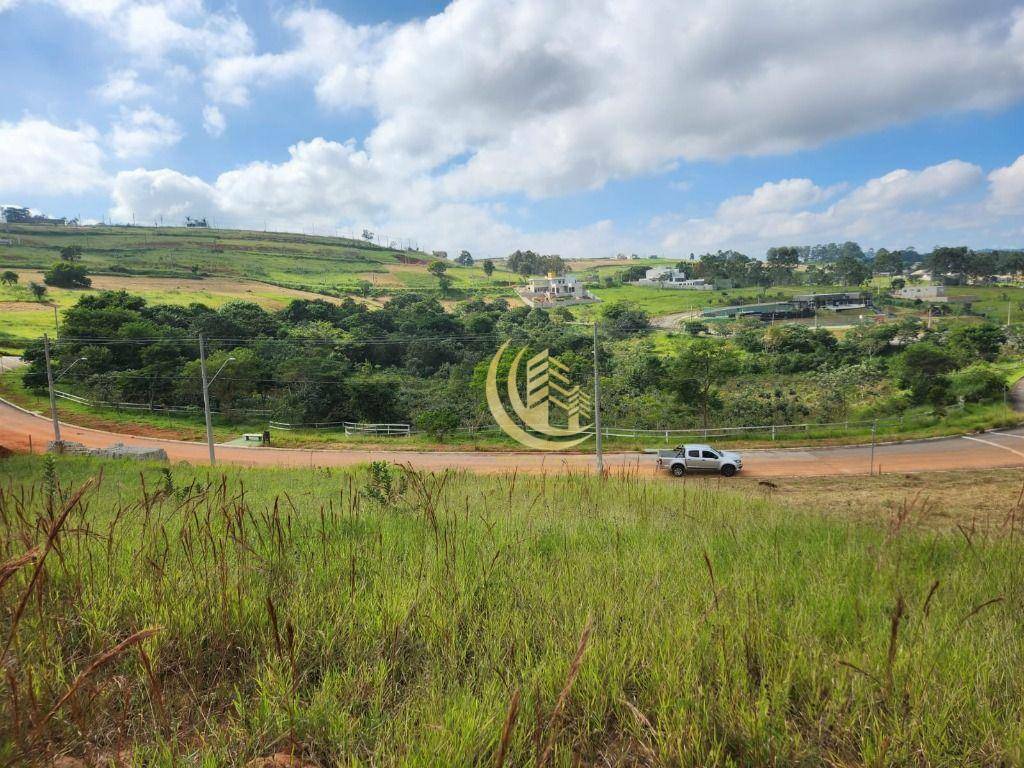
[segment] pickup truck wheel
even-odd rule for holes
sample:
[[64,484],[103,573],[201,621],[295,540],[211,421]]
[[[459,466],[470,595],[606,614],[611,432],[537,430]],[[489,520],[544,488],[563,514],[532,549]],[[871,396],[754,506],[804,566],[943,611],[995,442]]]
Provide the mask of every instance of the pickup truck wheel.
[[671,473],[676,477],[682,477],[685,472],[685,467],[681,464],[676,464],[671,467]]
[[727,477],[731,477],[735,475],[737,471],[735,466],[731,464],[727,464],[722,467],[720,471],[723,476]]

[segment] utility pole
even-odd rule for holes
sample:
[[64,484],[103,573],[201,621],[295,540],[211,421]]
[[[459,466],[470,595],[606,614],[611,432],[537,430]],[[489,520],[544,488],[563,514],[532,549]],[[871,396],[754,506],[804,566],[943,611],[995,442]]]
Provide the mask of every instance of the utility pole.
[[52,420],[54,433],[54,441],[59,452],[62,442],[54,389],[51,362],[50,347],[48,335],[44,333],[44,352]]
[[598,477],[603,476],[603,461],[601,419],[600,388],[600,379],[598,355],[598,322],[595,318],[593,329],[593,338],[594,348],[593,352],[594,370],[594,422],[596,441],[596,466]]
[[877,418],[872,424],[871,436],[872,440],[871,445],[870,457],[869,476],[873,476],[874,472],[874,460],[877,424]]
[[206,435],[208,446],[211,466],[214,466],[216,462],[214,444],[212,430],[212,424],[206,366],[204,341],[202,335],[199,335],[199,341],[200,363],[204,406]]
[[223,370],[227,364],[237,359],[233,357],[227,357],[215,374],[208,381],[207,376],[205,349],[203,338],[200,334],[199,339],[200,361],[204,406],[206,433],[211,466],[215,465],[216,461],[212,429],[212,420],[209,393],[209,388]]

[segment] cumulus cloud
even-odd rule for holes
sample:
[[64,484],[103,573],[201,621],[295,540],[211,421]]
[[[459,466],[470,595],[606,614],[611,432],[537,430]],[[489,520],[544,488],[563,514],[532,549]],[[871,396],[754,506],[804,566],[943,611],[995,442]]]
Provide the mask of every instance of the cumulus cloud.
[[988,174],[988,180],[990,184],[990,207],[995,211],[1006,214],[1024,214],[1024,155],[1020,155],[1010,166],[997,169]]
[[99,133],[87,124],[72,128],[61,127],[39,118],[27,117],[16,123],[0,121],[0,194],[78,194],[104,186],[107,181],[102,167],[103,153],[99,145]]
[[296,77],[302,77],[316,83],[316,93],[322,102],[334,107],[368,105],[370,80],[374,67],[382,52],[377,46],[385,37],[387,26],[354,26],[330,11],[315,8],[294,10],[285,17],[282,25],[298,39],[295,47],[282,53],[244,54],[220,57],[211,63],[206,70],[206,91],[216,101],[240,106],[248,104],[252,86],[258,83],[264,85]]
[[176,121],[155,111],[148,106],[137,110],[122,112],[120,120],[114,124],[109,139],[115,155],[121,159],[140,158],[148,156],[158,150],[175,145],[180,141],[183,135]]
[[365,145],[378,161],[395,167],[444,168],[444,187],[453,198],[520,192],[536,197],[598,187],[610,179],[663,170],[674,162],[791,151],[942,111],[999,107],[1024,95],[1024,17],[1016,0],[987,0],[979,3],[870,0],[853,4],[836,0],[782,4],[753,0],[714,4],[696,0],[600,0],[590,3],[551,3],[546,0],[455,0],[436,16],[395,26],[356,27],[327,10],[295,11],[284,20],[296,43],[282,52],[222,57],[207,67],[207,92],[217,101],[244,105],[259,84],[297,77],[312,82],[317,99],[326,107],[368,106],[379,119]]
[[110,102],[118,102],[134,100],[152,95],[153,87],[139,81],[139,73],[132,69],[122,69],[110,73],[106,82],[95,90],[100,99]]
[[215,138],[220,137],[226,129],[226,118],[218,107],[214,105],[206,105],[203,110],[203,127],[207,134]]
[[832,240],[863,239],[872,243],[888,238],[917,239],[947,236],[953,231],[984,223],[975,216],[974,207],[958,197],[977,189],[983,180],[983,171],[977,166],[956,159],[918,170],[898,169],[857,186],[825,207],[822,203],[837,193],[837,188],[822,189],[807,179],[794,179],[765,184],[749,195],[733,197],[722,202],[711,217],[689,219],[677,225],[670,225],[662,241],[663,246],[674,251],[696,251],[731,247],[761,252],[771,244],[805,244]]

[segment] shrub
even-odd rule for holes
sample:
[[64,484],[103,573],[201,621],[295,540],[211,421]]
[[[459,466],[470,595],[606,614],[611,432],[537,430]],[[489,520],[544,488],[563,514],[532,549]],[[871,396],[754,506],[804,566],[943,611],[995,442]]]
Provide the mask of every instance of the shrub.
[[983,363],[978,363],[953,373],[950,377],[950,393],[966,402],[982,402],[996,400],[1002,396],[1005,386],[1002,376],[990,365]]
[[70,288],[91,288],[91,280],[87,275],[86,269],[80,265],[69,262],[57,262],[44,275],[44,283],[51,286]]
[[459,426],[459,416],[455,409],[450,407],[444,407],[424,411],[417,415],[415,421],[417,428],[425,432],[433,439],[440,440]]

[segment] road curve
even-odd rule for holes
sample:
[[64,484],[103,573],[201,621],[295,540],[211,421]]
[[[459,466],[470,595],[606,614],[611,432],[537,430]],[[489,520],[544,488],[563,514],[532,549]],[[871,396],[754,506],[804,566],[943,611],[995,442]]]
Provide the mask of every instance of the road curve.
[[[592,471],[594,462],[592,454],[464,451],[438,452],[321,449],[309,450],[253,447],[217,446],[217,462],[245,466],[347,466],[374,460],[385,460],[426,470],[461,469],[482,473]],[[973,435],[877,445],[874,452],[874,471],[886,473],[1024,466],[1024,428]],[[870,445],[838,447],[744,450],[744,476],[761,478],[868,474],[871,457]],[[164,448],[172,462],[208,463],[208,449],[203,443],[134,436],[85,428],[61,422],[62,439],[82,443],[91,448],[105,448],[118,441],[130,445]],[[52,424],[46,417],[25,411],[0,399],[0,445],[17,452],[42,452],[52,437]],[[605,455],[605,467],[613,472],[631,471],[654,472],[654,458],[637,452],[618,452]]]

